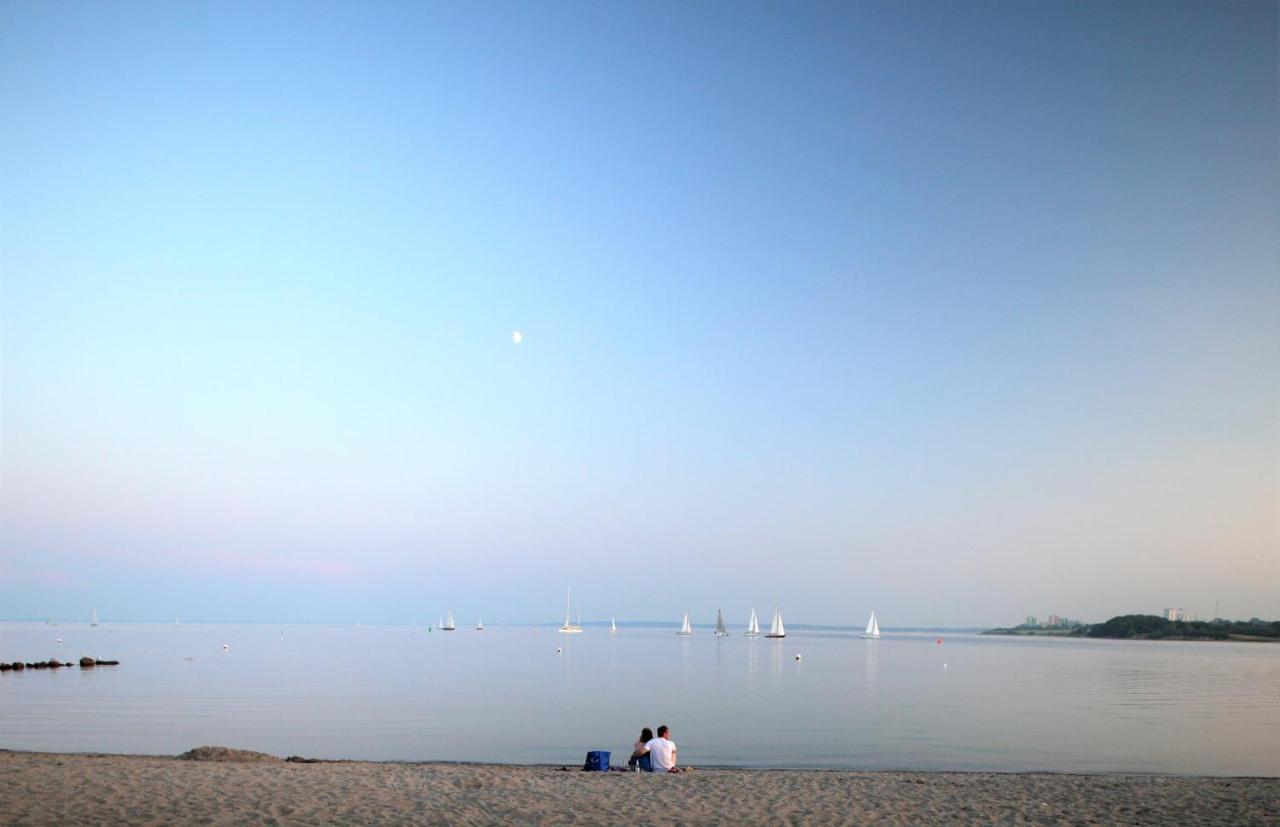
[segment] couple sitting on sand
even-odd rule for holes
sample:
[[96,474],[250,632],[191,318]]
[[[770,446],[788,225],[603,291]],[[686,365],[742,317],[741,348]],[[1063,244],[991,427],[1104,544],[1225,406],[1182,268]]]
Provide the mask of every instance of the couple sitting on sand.
[[669,738],[670,730],[666,725],[658,726],[657,738],[649,728],[643,728],[639,739],[634,746],[633,753],[629,761],[629,766],[652,772],[680,773],[690,771],[692,767],[677,767],[677,747]]

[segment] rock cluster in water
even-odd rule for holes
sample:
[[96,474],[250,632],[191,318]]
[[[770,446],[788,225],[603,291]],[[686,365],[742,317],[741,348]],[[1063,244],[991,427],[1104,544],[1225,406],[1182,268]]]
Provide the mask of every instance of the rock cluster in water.
[[[18,661],[10,663],[0,663],[0,671],[22,671],[26,669],[38,669],[70,667],[74,667],[76,663],[62,662],[56,659],[52,660],[29,663]],[[83,668],[87,668],[99,666],[111,666],[120,664],[118,660],[104,660],[87,657],[81,657],[78,665]]]

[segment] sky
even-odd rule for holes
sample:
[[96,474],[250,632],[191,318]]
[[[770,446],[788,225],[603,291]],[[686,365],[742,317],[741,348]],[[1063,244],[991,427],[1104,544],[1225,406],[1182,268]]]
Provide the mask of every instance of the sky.
[[1001,625],[1052,613],[1088,620],[1177,606],[1203,617],[1280,617],[1280,155],[1275,2],[1193,3],[684,3],[0,3],[0,617],[329,622],[432,622],[447,609],[491,623],[558,621],[569,584],[583,619],[731,619],[780,604],[789,623],[861,624],[874,607],[884,626]]

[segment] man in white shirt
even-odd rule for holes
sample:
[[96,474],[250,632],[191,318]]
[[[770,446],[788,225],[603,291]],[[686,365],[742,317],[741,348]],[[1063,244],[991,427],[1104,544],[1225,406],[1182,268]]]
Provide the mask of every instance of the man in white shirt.
[[654,772],[684,772],[685,768],[677,768],[677,748],[673,741],[669,740],[669,728],[663,725],[657,728],[657,736],[646,744]]

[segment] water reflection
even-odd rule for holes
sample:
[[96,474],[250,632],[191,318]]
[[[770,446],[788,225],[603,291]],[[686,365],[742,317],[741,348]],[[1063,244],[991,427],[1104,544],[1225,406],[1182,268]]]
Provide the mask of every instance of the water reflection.
[[687,692],[689,688],[689,667],[690,647],[693,641],[688,637],[680,637],[679,641],[681,648],[681,688]]

